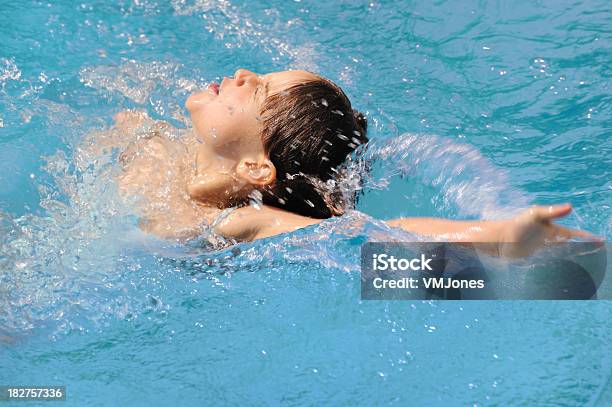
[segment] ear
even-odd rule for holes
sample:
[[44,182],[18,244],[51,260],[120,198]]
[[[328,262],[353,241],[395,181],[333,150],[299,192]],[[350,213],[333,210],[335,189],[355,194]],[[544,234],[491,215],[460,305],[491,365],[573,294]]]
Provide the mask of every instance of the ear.
[[268,158],[263,158],[257,161],[250,159],[242,159],[237,166],[236,171],[237,176],[252,185],[261,186],[271,185],[276,179],[276,169],[273,163]]

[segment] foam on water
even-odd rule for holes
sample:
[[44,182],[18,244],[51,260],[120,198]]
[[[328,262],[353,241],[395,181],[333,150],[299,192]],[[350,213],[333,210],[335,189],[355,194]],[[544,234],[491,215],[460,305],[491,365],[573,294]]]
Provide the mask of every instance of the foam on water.
[[[265,8],[266,22],[261,22],[251,18],[247,7],[236,5],[227,0],[221,2],[206,0],[196,0],[192,2],[187,0],[172,0],[172,6],[176,15],[200,15],[204,23],[204,28],[209,32],[214,33],[216,39],[223,42],[226,48],[239,48],[251,46],[257,46],[272,55],[272,60],[278,61],[285,56],[291,60],[289,67],[293,69],[303,69],[315,72],[319,71],[316,61],[316,45],[308,42],[297,45],[294,45],[287,41],[287,33],[298,31],[303,23],[299,18],[287,20],[282,19],[279,12],[273,8]],[[270,36],[270,25],[275,34]]]
[[187,78],[180,76],[177,71],[181,68],[181,64],[175,63],[166,63],[155,61],[148,63],[143,63],[133,60],[125,59],[120,66],[107,65],[95,66],[83,68],[80,72],[80,79],[83,84],[99,91],[103,95],[110,97],[116,94],[121,95],[136,105],[143,106],[150,105],[155,113],[160,117],[169,117],[181,122],[185,121],[182,105],[176,101],[182,101],[193,91],[204,88],[206,83],[200,80]]

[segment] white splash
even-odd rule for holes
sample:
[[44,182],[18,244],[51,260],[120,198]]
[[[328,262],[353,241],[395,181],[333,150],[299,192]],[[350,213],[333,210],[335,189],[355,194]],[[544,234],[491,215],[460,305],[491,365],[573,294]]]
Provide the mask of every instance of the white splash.
[[390,178],[396,176],[411,177],[423,184],[439,189],[442,205],[437,209],[443,212],[454,206],[462,216],[476,216],[483,219],[497,219],[507,217],[530,205],[530,200],[519,189],[512,187],[506,171],[496,167],[473,146],[459,143],[447,138],[431,135],[405,134],[391,139],[377,140],[366,151],[363,158],[366,162],[376,162],[383,166],[383,175],[375,179],[367,179],[364,187],[378,189],[387,187]]

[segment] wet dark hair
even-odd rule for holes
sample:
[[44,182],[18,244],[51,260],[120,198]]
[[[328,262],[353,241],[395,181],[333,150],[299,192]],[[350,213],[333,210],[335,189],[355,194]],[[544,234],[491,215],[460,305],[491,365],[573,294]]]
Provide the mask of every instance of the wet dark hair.
[[317,218],[327,218],[343,214],[346,206],[341,193],[335,193],[323,188],[327,181],[334,178],[340,166],[355,149],[361,145],[367,143],[367,119],[363,114],[353,109],[347,96],[337,85],[324,78],[318,78],[293,85],[287,89],[269,96],[265,100],[261,114],[263,125],[262,139],[266,153],[276,169],[276,179],[275,183],[262,189],[263,203],[306,216]]

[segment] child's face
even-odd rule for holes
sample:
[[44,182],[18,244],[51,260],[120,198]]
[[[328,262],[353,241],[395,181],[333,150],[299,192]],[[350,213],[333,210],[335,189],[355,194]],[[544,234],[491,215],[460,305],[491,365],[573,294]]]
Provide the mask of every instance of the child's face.
[[286,71],[259,75],[244,69],[238,69],[233,78],[225,77],[220,85],[212,84],[204,91],[194,93],[186,100],[186,107],[190,114],[195,132],[201,142],[196,159],[197,180],[187,188],[192,198],[222,203],[233,197],[243,195],[253,188],[275,182],[276,170],[266,155],[261,137],[263,129],[263,124],[259,116],[266,98],[271,95],[281,92],[298,83],[311,81],[317,79],[316,75],[303,71]]
[[259,75],[244,69],[240,69],[235,73],[233,78],[225,77],[220,85],[213,83],[204,91],[197,92],[189,96],[186,102],[186,107],[190,114],[194,128],[200,140],[217,153],[226,156],[237,156],[246,153],[263,151],[263,146],[261,141],[262,125],[259,115],[263,104],[267,96],[282,91],[298,82],[316,79],[314,75],[305,71],[285,71]]

